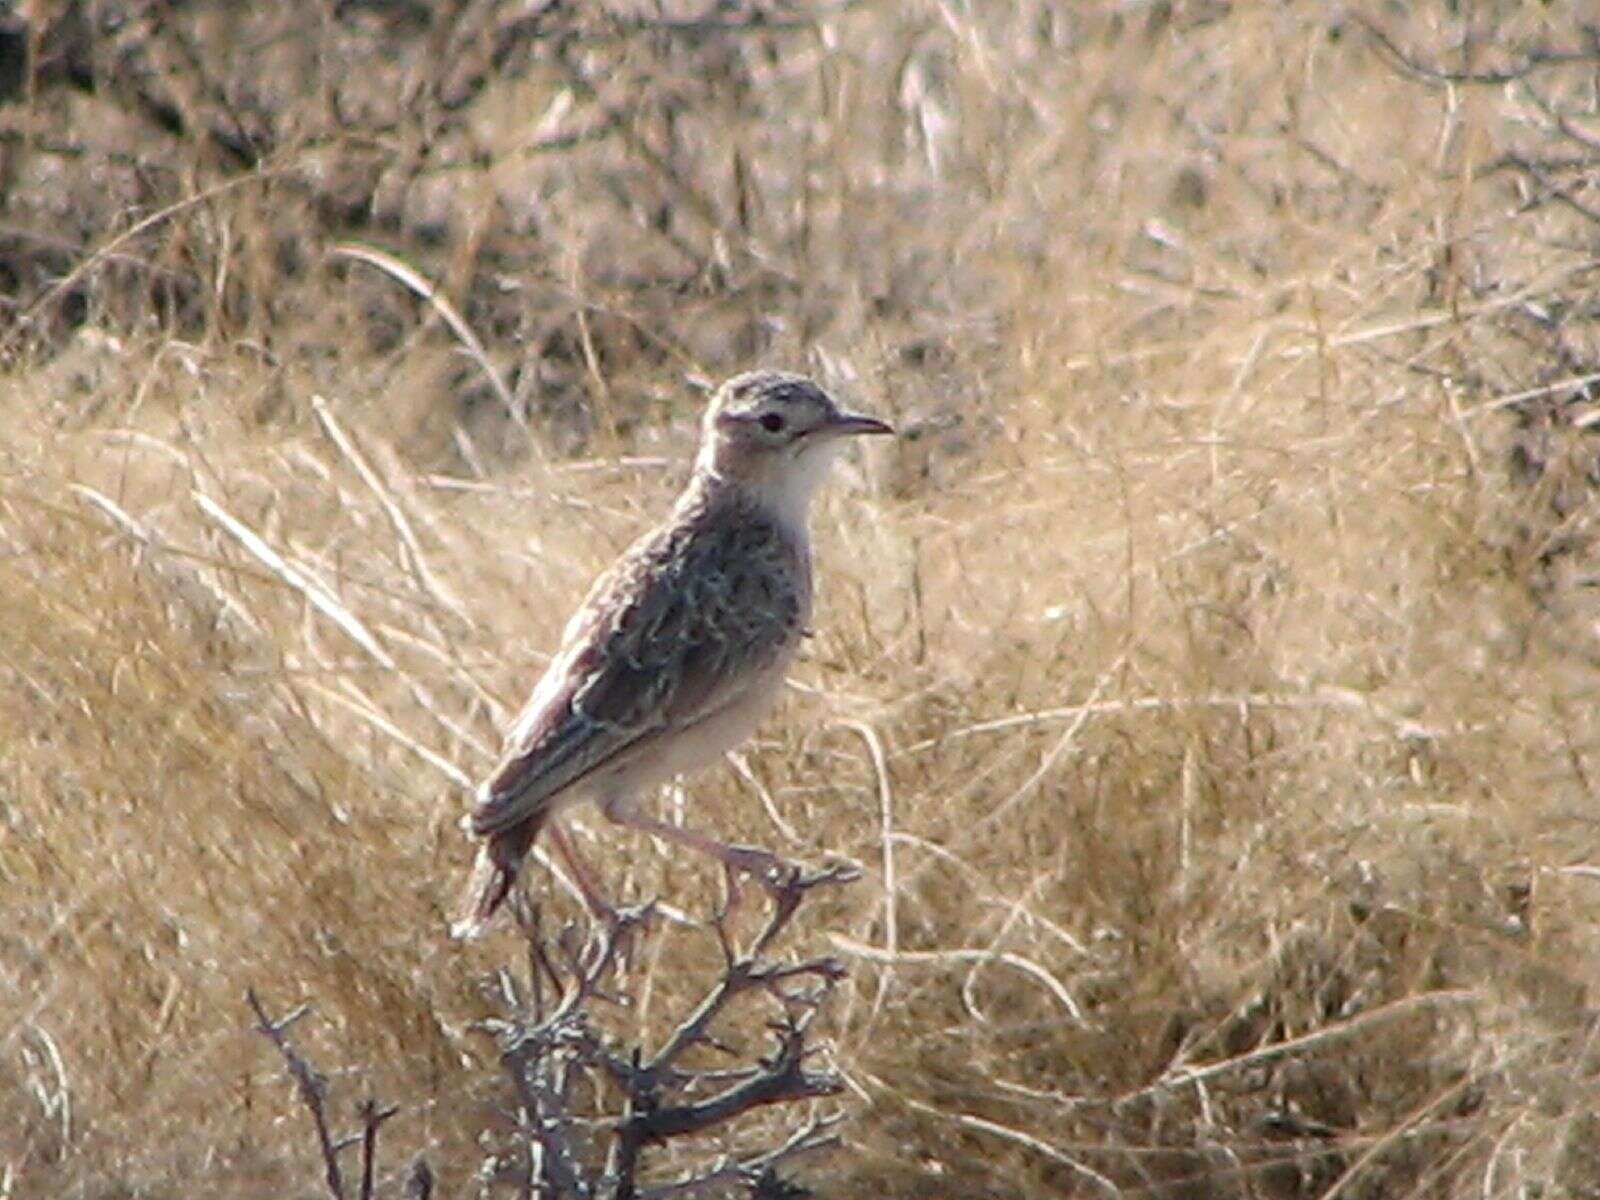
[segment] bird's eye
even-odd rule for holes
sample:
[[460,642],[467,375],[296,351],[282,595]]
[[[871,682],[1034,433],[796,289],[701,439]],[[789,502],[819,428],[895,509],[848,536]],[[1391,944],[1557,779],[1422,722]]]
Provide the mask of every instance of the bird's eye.
[[759,418],[759,423],[766,432],[775,434],[781,432],[785,426],[785,420],[780,414],[768,412]]

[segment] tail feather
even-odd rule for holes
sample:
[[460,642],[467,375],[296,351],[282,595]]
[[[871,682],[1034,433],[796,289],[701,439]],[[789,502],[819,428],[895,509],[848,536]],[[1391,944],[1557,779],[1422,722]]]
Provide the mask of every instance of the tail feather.
[[536,838],[543,821],[541,813],[517,825],[489,836],[479,850],[458,917],[451,923],[450,934],[456,940],[470,940],[482,934],[510,896],[521,866]]

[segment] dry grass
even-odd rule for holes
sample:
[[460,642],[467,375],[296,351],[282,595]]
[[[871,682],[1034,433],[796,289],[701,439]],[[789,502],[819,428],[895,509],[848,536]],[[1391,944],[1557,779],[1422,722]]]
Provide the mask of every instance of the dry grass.
[[[1505,156],[1582,152],[1521,86],[1445,85],[1407,76],[1359,24],[1314,5],[1100,5],[845,7],[818,26],[714,36],[588,32],[641,114],[545,157],[518,153],[563,85],[575,129],[615,102],[542,60],[475,95],[478,144],[448,199],[484,216],[430,249],[400,217],[384,237],[453,295],[533,414],[523,435],[427,310],[382,273],[321,261],[316,196],[273,181],[326,149],[312,126],[274,148],[268,176],[156,221],[79,279],[74,324],[43,301],[9,373],[0,491],[0,1196],[311,1195],[316,1187],[304,1122],[242,1003],[245,986],[320,1014],[301,1038],[352,1101],[370,1091],[404,1108],[384,1130],[393,1164],[425,1148],[448,1196],[467,1195],[494,1092],[478,980],[516,952],[511,934],[462,950],[442,935],[467,859],[454,772],[479,773],[587,580],[672,494],[699,402],[685,381],[763,362],[816,366],[920,435],[854,466],[821,504],[823,602],[795,692],[746,760],[686,785],[691,820],[792,856],[859,860],[867,879],[806,914],[802,941],[855,959],[831,1032],[853,1095],[844,1151],[807,1168],[825,1194],[844,1196],[1502,1197],[1599,1194],[1594,988],[1600,956],[1593,460],[1581,377],[1597,369],[1593,188],[1508,165]],[[1517,47],[1585,48],[1574,7],[1478,4],[1467,27],[1432,4],[1386,30],[1429,63],[1483,71],[1519,63]],[[619,891],[702,912],[716,892],[713,873],[585,817],[582,831]],[[715,953],[702,936],[665,928],[638,967],[648,1002],[621,1026],[656,1029]],[[1592,139],[1594,57],[1531,77]],[[39,112],[82,132],[104,98],[39,95]],[[198,148],[169,204],[231,176]],[[278,220],[304,221],[298,266],[270,255]],[[10,165],[14,197],[56,161],[38,147]],[[139,287],[168,275],[194,284],[141,312]],[[508,268],[485,245],[538,247]]]

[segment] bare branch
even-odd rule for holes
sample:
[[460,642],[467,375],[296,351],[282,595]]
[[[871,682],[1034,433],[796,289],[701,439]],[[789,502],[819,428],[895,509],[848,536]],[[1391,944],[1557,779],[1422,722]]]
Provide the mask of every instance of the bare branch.
[[360,1111],[362,1122],[362,1177],[359,1195],[361,1200],[373,1200],[377,1133],[380,1126],[399,1111],[396,1106],[381,1107],[371,1098],[363,1101]]
[[796,1026],[782,1031],[779,1052],[766,1064],[768,1071],[702,1102],[656,1109],[635,1116],[625,1123],[621,1136],[636,1139],[641,1143],[699,1133],[756,1108],[776,1103],[834,1095],[843,1090],[843,1084],[833,1075],[808,1073],[803,1069],[804,1043],[803,1031]]
[[1363,14],[1356,12],[1352,16],[1404,72],[1422,81],[1437,84],[1466,84],[1499,85],[1522,80],[1541,68],[1578,63],[1593,63],[1600,57],[1594,50],[1568,52],[1538,49],[1525,52],[1515,65],[1497,70],[1469,71],[1449,71],[1426,64],[1404,50],[1378,26]]
[[[544,935],[536,912],[526,915],[530,980],[518,984],[503,979],[492,992],[515,1008],[506,1018],[485,1024],[496,1035],[515,1101],[511,1116],[518,1145],[506,1150],[504,1162],[515,1162],[525,1194],[635,1200],[642,1195],[684,1195],[732,1184],[762,1195],[787,1188],[775,1170],[787,1157],[833,1144],[832,1118],[810,1124],[775,1149],[729,1156],[652,1191],[641,1190],[639,1178],[647,1149],[668,1141],[701,1136],[762,1107],[838,1095],[845,1085],[834,1072],[807,1068],[817,1051],[807,1038],[815,1015],[844,974],[844,966],[832,957],[777,962],[766,956],[805,899],[816,888],[854,879],[857,868],[846,864],[810,873],[793,867],[764,882],[773,906],[761,928],[744,948],[734,944],[724,911],[709,926],[724,951],[723,971],[653,1052],[614,1046],[593,1021],[594,1001],[630,1002],[624,985],[617,983],[630,941],[654,910],[649,905],[586,929],[571,924],[551,936]],[[778,1042],[769,1052],[730,1070],[686,1070],[680,1062],[693,1046],[713,1046],[737,1058],[748,1054],[733,1038],[724,1043],[710,1028],[738,996],[761,994],[781,1008],[772,1024]],[[554,982],[563,997],[552,1009],[539,996],[545,980]],[[621,1111],[604,1099],[621,1092]]]
[[[312,1119],[324,1168],[325,1188],[333,1200],[345,1200],[345,1178],[338,1159],[341,1150],[360,1143],[362,1149],[358,1200],[374,1200],[376,1171],[378,1129],[400,1110],[394,1106],[385,1106],[370,1098],[363,1101],[358,1110],[361,1122],[361,1132],[336,1140],[327,1117],[328,1081],[294,1048],[287,1035],[288,1029],[311,1010],[303,1005],[277,1021],[271,1020],[253,989],[246,989],[246,1000],[256,1019],[258,1031],[276,1047]],[[419,1156],[412,1164],[404,1193],[413,1200],[430,1200],[433,1186],[432,1171],[425,1159]]]
[[755,1187],[778,1166],[801,1154],[836,1147],[840,1140],[834,1129],[843,1119],[840,1114],[833,1114],[808,1123],[793,1135],[781,1146],[769,1152],[739,1161],[721,1164],[704,1173],[692,1173],[681,1180],[642,1190],[638,1200],[674,1200],[716,1187],[737,1184]]
[[[1525,174],[1546,193],[1544,199],[1552,199],[1564,205],[1580,216],[1593,223],[1600,224],[1600,211],[1578,199],[1574,192],[1551,179],[1539,165],[1518,155],[1510,154],[1503,157],[1507,165]],[[1530,207],[1536,203],[1530,201]]]
[[256,1018],[258,1030],[275,1046],[284,1060],[287,1070],[297,1086],[301,1098],[312,1118],[324,1166],[327,1191],[334,1200],[345,1200],[344,1183],[337,1155],[337,1149],[328,1124],[326,1113],[327,1082],[293,1047],[286,1035],[286,1029],[310,1010],[305,1005],[275,1023],[268,1017],[253,989],[247,989],[246,999]]
[[[1600,152],[1600,138],[1587,132],[1573,123],[1570,117],[1559,110],[1551,99],[1545,96],[1527,79],[1521,84],[1523,92],[1540,112],[1551,122],[1562,135],[1588,150]],[[1589,159],[1580,160],[1592,168],[1593,164]]]
[[[789,923],[806,894],[817,887],[852,880],[860,873],[852,866],[839,866],[804,876],[797,876],[776,891],[773,913],[745,956],[730,962],[724,977],[674,1033],[644,1068],[648,1073],[658,1073],[670,1066],[691,1046],[703,1042],[707,1027],[729,1001],[743,990],[767,982],[758,969],[757,959]],[[827,973],[822,961],[809,965],[818,973]]]

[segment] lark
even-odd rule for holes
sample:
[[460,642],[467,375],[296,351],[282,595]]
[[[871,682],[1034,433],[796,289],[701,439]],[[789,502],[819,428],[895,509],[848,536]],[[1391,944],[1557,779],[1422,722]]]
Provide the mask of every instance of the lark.
[[811,618],[813,593],[809,525],[809,505],[840,446],[851,436],[894,432],[883,420],[844,411],[820,386],[802,375],[766,370],[737,375],[718,388],[704,415],[699,448],[689,482],[664,523],[641,538],[596,583],[565,629],[561,646],[509,733],[502,760],[478,789],[468,826],[481,843],[461,918],[451,927],[455,937],[475,937],[506,902],[530,848],[545,827],[593,912],[612,912],[553,818],[572,803],[594,800],[608,819],[719,859],[728,870],[769,882],[784,866],[775,855],[650,817],[636,807],[661,782],[711,763],[749,737],[775,700]]

